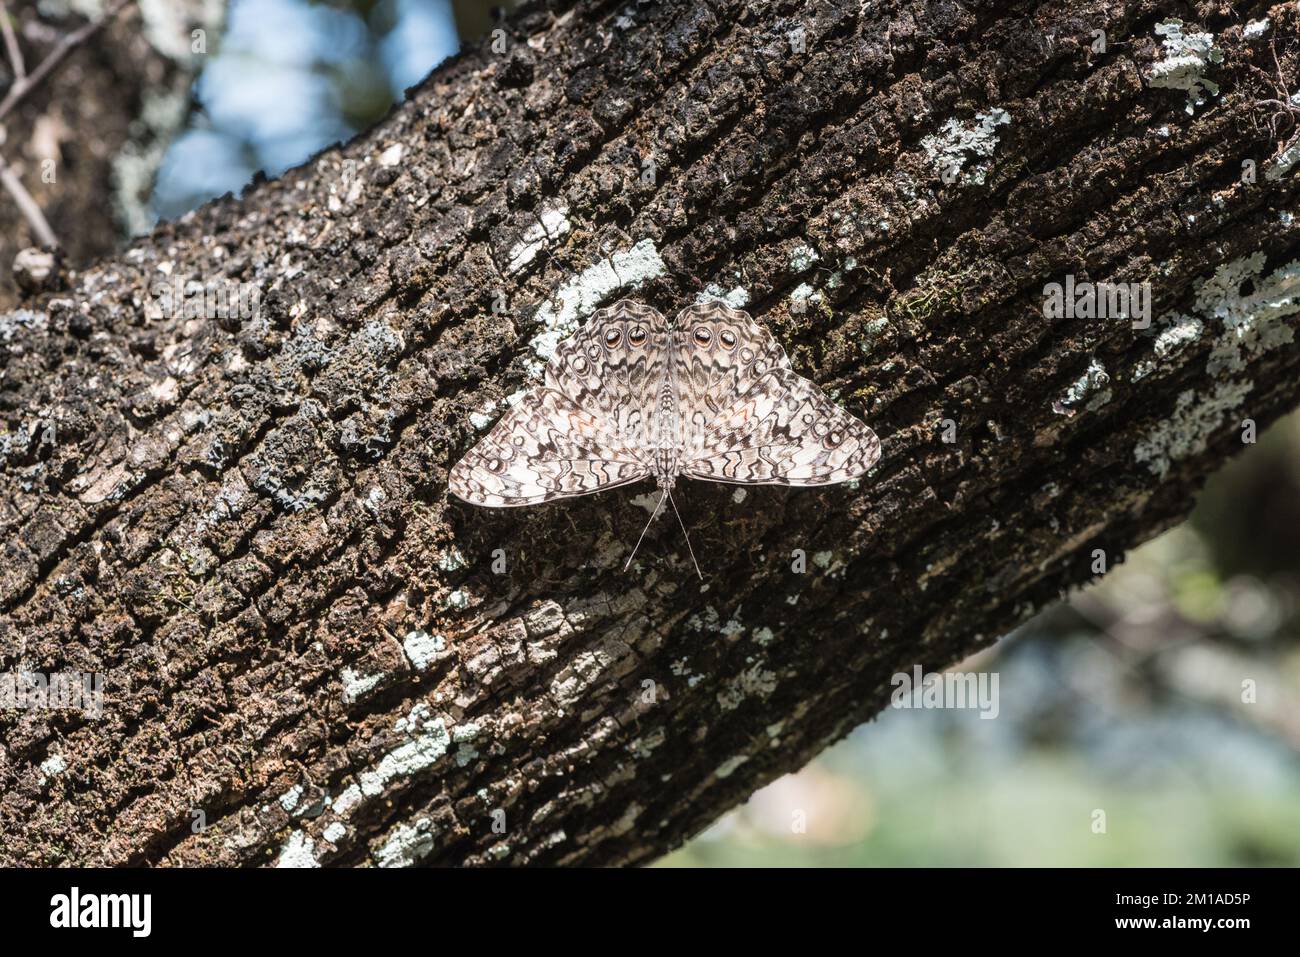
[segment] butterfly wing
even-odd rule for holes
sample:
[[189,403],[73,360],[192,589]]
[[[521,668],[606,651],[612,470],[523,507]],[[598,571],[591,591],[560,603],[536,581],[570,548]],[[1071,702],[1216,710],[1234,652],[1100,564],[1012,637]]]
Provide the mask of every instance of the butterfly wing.
[[815,384],[795,373],[782,347],[744,312],[713,303],[685,309],[678,317],[674,332],[674,372],[682,406],[681,467],[684,476],[697,479],[744,484],[815,485],[842,482],[860,477],[880,459],[880,441],[869,427],[828,399]]
[[558,347],[545,372],[545,386],[571,399],[579,407],[602,422],[616,444],[626,447],[649,465],[653,463],[658,437],[659,408],[665,380],[670,336],[666,320],[656,310],[628,300],[622,300],[607,308],[597,311],[581,329]]
[[490,507],[522,506],[586,494],[634,482],[650,474],[650,468],[630,450],[613,445],[605,424],[565,396],[542,386],[525,395],[450,471],[449,491],[471,504]]
[[472,504],[494,507],[526,505],[585,494],[634,482],[653,473],[658,401],[663,388],[668,348],[668,325],[659,312],[626,299],[595,313],[585,326],[559,345],[544,372],[544,384],[525,395],[451,471],[449,491]]

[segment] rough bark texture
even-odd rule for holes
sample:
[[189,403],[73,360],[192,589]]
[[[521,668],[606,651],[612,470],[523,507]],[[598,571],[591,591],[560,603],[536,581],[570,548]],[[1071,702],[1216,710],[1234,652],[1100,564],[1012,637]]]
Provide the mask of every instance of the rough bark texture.
[[[67,263],[85,265],[122,247],[124,235],[148,227],[147,200],[166,147],[189,113],[190,87],[203,58],[193,53],[193,29],[205,29],[208,43],[217,41],[225,0],[151,0],[128,6],[92,40],[72,53],[55,72],[33,89],[5,120],[1,153],[49,221]],[[29,75],[62,39],[88,22],[82,12],[100,10],[98,4],[65,5],[10,1],[14,30]],[[19,293],[9,268],[18,250],[42,244],[9,195],[0,192],[0,309],[15,307]],[[13,68],[0,46],[1,91],[8,91],[14,79]]]
[[[504,56],[484,46],[444,66],[374,130],[275,181],[187,216],[5,320],[0,663],[5,670],[105,672],[103,718],[53,710],[0,713],[0,861],[38,864],[642,863],[673,847],[768,780],[799,765],[886,705],[894,672],[942,667],[986,645],[1092,572],[1094,547],[1109,559],[1186,515],[1203,475],[1241,446],[1240,419],[1265,424],[1298,402],[1292,316],[1265,323],[1249,282],[1198,285],[1221,265],[1264,250],[1252,288],[1288,303],[1279,266],[1296,258],[1296,173],[1268,177],[1288,129],[1270,130],[1272,50],[1295,70],[1296,5],[1178,6],[1223,52],[1205,71],[1221,88],[1189,115],[1186,91],[1149,86],[1166,52],[1154,30],[1170,4],[851,3],[565,4],[520,11]],[[885,457],[861,487],[800,491],[687,484],[678,499],[708,580],[696,581],[675,524],[653,528],[632,573],[621,565],[647,514],[626,490],[535,509],[488,512],[446,500],[446,471],[537,368],[537,336],[630,293],[667,313],[713,287],[746,299],[805,372],[878,430]],[[1145,332],[1120,319],[1044,319],[1042,287],[1070,272],[1080,280],[1151,281],[1158,320]],[[164,276],[253,282],[266,292],[255,321],[158,318],[147,293]],[[997,110],[992,151],[958,150],[960,176],[945,184],[942,142],[950,118],[970,132]],[[1258,183],[1240,182],[1242,159],[1259,162]],[[1250,17],[1271,20],[1264,37],[1242,31]]]

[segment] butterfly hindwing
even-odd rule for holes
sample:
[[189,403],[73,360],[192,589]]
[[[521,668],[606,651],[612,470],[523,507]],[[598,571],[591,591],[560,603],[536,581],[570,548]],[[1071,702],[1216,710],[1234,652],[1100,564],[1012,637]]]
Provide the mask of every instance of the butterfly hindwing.
[[828,399],[816,385],[795,373],[782,347],[745,313],[717,304],[684,309],[674,326],[675,363],[683,403],[681,472],[689,478],[744,484],[814,485],[841,482],[860,477],[879,459],[880,441],[869,427]]
[[789,367],[789,361],[780,344],[745,313],[715,302],[690,306],[678,313],[673,330],[673,371],[679,411],[679,444],[683,460],[688,460],[704,451],[704,442],[713,425],[762,375],[775,368]]

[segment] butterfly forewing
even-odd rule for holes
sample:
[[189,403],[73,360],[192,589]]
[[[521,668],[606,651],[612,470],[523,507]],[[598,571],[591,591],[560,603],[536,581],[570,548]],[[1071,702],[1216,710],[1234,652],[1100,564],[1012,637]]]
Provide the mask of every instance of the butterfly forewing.
[[654,472],[653,419],[658,390],[662,387],[668,350],[666,321],[656,310],[625,300],[598,312],[574,335],[560,344],[546,370],[543,384],[527,393],[452,470],[449,487],[455,495],[474,504],[497,507],[533,504],[559,498],[581,495],[633,482]]
[[564,395],[604,424],[610,435],[607,443],[626,450],[651,467],[658,442],[658,409],[665,378],[669,349],[667,321],[655,310],[626,299],[598,312],[574,335],[560,345],[545,372],[546,386]]

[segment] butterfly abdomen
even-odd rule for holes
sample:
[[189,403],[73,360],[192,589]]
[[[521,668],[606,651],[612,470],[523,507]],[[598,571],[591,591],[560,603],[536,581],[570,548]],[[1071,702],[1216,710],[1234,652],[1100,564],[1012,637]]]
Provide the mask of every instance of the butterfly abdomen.
[[677,396],[670,372],[665,375],[665,379],[660,391],[660,397],[657,412],[657,428],[655,456],[655,477],[659,488],[672,489],[680,472],[680,457]]

